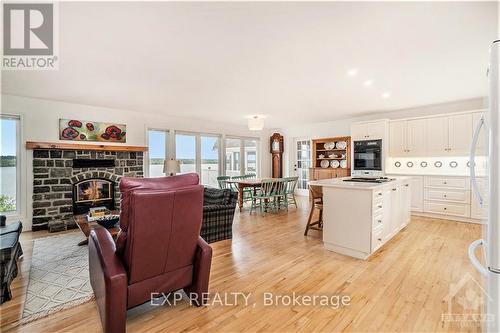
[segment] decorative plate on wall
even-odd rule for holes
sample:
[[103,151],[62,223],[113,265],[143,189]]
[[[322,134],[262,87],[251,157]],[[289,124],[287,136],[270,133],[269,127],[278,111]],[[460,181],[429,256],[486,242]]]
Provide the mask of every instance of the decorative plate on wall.
[[337,160],[333,160],[330,162],[330,166],[333,168],[338,168],[340,166],[340,162]]
[[422,161],[420,164],[420,165],[422,168],[426,168],[428,165],[429,164],[425,161]]
[[328,160],[322,160],[320,164],[321,168],[328,168],[330,164]]
[[442,167],[442,162],[440,161],[436,161],[434,164],[434,166],[438,168]]
[[449,165],[450,165],[451,168],[456,168],[458,165],[459,164],[455,161],[451,161]]
[[341,160],[340,163],[340,167],[343,168],[347,168],[347,160]]
[[397,161],[397,163],[396,161],[394,165],[398,168],[401,167],[401,162]]
[[407,167],[412,168],[414,165],[414,163],[410,161],[409,161],[406,163]]
[[324,144],[324,148],[327,150],[333,150],[335,147],[335,142],[331,141],[333,142],[327,142]]
[[346,141],[340,141],[336,143],[336,148],[339,149],[346,149],[347,145]]

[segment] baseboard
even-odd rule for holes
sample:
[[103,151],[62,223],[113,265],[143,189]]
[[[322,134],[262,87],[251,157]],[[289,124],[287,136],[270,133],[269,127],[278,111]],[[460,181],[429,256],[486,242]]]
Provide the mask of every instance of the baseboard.
[[411,214],[412,216],[427,217],[432,218],[443,219],[452,221],[465,223],[482,224],[481,220],[477,219],[468,218],[457,216],[446,215],[431,213],[412,211]]

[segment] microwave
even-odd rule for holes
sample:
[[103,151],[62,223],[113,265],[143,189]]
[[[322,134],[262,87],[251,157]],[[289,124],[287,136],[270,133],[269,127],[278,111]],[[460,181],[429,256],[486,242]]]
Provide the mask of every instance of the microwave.
[[383,152],[382,140],[373,140],[353,141],[353,161],[352,176],[367,177],[380,177],[384,175],[383,166]]

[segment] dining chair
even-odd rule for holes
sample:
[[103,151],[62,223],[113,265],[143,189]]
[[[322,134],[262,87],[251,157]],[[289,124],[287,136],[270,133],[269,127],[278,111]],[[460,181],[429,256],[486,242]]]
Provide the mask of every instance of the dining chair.
[[[253,188],[249,188],[247,187],[243,189],[243,203],[251,201],[252,199]],[[233,176],[232,175],[231,180],[242,180],[246,179],[246,176],[245,175],[242,175],[238,176]],[[235,186],[235,191],[238,191],[238,187],[237,184],[231,184]]]
[[[323,193],[322,188],[323,187],[319,186],[309,185],[311,204],[311,208],[308,220],[304,234],[304,236],[307,236],[309,229],[321,231],[323,230]],[[319,212],[319,216],[318,221],[312,222],[313,215],[316,208]]]
[[288,209],[287,198],[287,184],[288,182],[287,178],[276,178],[275,181],[274,191],[273,192],[274,196],[275,206],[279,209],[283,208],[287,210]]
[[218,184],[220,189],[231,189],[231,184],[226,182],[232,178],[229,176],[218,176],[217,179]]
[[244,178],[247,179],[254,179],[256,178],[256,174],[254,173],[250,173],[252,174],[248,174],[244,175]]
[[275,210],[276,208],[275,198],[276,190],[276,183],[277,183],[275,179],[263,179],[261,184],[260,191],[251,194],[251,203],[250,215],[253,210],[260,209],[261,214],[262,214],[269,209]]
[[295,177],[291,177],[285,178],[286,180],[286,189],[285,202],[287,206],[294,204],[296,209],[297,208],[297,204],[295,196],[295,190],[298,182],[298,178],[296,175]]

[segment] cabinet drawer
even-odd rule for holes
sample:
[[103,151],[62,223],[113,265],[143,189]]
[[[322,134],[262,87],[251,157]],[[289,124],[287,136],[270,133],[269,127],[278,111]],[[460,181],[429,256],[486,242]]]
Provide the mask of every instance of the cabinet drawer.
[[425,177],[424,181],[425,187],[438,187],[458,189],[466,190],[470,190],[470,185],[469,178],[463,177],[464,178],[459,177],[455,178],[451,177]]
[[372,211],[373,216],[375,216],[382,215],[383,211],[383,200],[377,200],[373,202],[373,206]]
[[383,228],[384,224],[383,216],[381,215],[374,218],[372,224],[372,230],[374,231],[379,228]]
[[458,216],[465,217],[470,217],[470,205],[466,204],[455,203],[435,202],[425,201],[424,206],[424,211],[430,213]]
[[373,191],[373,201],[375,201],[379,199],[381,200],[383,196],[383,191],[381,190],[375,190],[377,191]]
[[470,203],[470,191],[459,190],[455,190],[440,188],[425,188],[425,200],[434,200],[450,202],[461,203],[467,204]]
[[372,233],[372,241],[371,245],[372,252],[376,251],[377,249],[383,245],[383,236],[382,238],[383,228],[381,227],[378,228],[373,230]]

